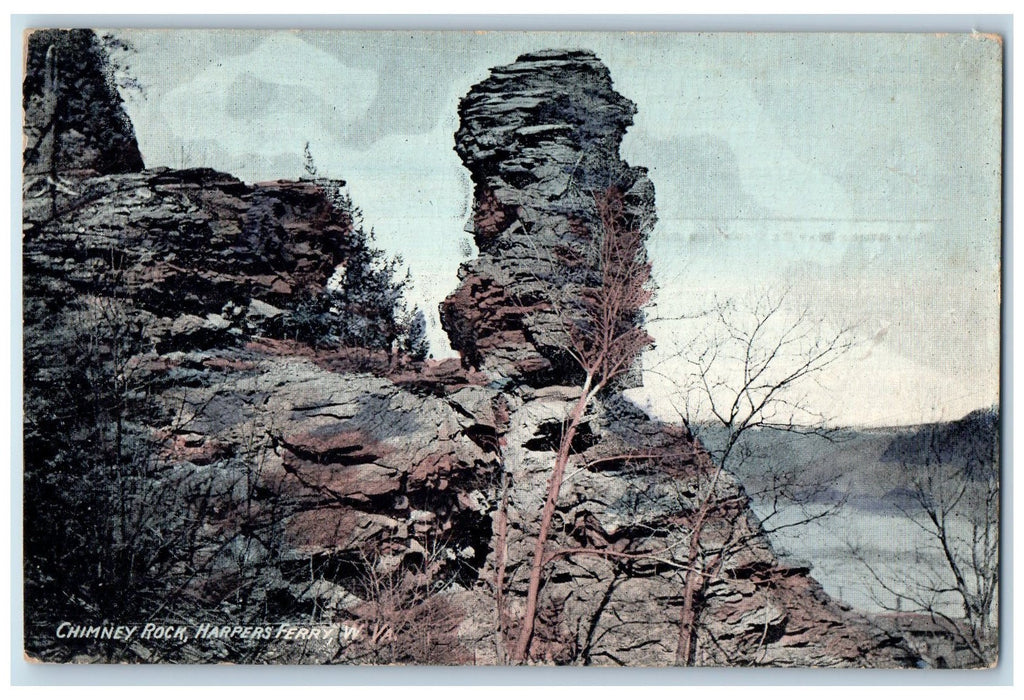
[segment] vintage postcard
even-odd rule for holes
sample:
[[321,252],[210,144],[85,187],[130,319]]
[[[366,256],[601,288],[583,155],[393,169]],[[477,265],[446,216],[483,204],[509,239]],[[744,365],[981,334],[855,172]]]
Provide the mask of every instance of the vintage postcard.
[[1002,38],[985,34],[434,32],[34,29],[23,35],[24,654],[37,662],[943,668],[993,668],[999,661]]

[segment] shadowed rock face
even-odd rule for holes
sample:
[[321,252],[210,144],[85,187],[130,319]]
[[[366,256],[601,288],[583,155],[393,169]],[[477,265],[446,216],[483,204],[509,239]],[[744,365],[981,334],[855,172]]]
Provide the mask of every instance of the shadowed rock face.
[[112,80],[108,58],[95,33],[87,29],[63,30],[46,29],[33,31],[28,38],[25,80],[23,84],[24,130],[26,140],[23,159],[26,174],[86,170],[102,173],[122,173],[142,170],[143,163],[132,125],[124,111],[120,97]]
[[472,229],[480,256],[460,268],[461,285],[441,306],[441,319],[453,345],[470,365],[540,385],[576,372],[565,352],[565,310],[579,295],[580,287],[593,280],[593,271],[573,268],[570,261],[587,257],[594,226],[594,199],[612,187],[623,193],[629,222],[646,229],[654,223],[654,190],[644,168],[631,167],[619,158],[619,145],[636,112],[633,104],[614,90],[607,67],[587,51],[543,51],[522,56],[511,65],[493,69],[488,79],[474,86],[460,104],[461,125],[455,137],[456,149],[475,182]]
[[[44,480],[62,453],[83,454],[93,449],[80,436],[111,425],[103,416],[91,423],[87,411],[92,393],[114,384],[113,404],[130,404],[123,427],[152,471],[145,488],[158,496],[138,515],[154,531],[178,534],[191,528],[176,520],[199,510],[186,556],[155,578],[155,599],[188,616],[234,623],[272,619],[307,619],[313,610],[358,625],[380,622],[380,607],[368,601],[367,587],[401,579],[405,568],[428,569],[439,580],[471,586],[488,550],[490,493],[497,456],[497,393],[482,394],[472,373],[440,362],[422,370],[401,364],[385,377],[387,361],[360,347],[325,351],[279,337],[272,320],[292,312],[303,295],[318,294],[350,250],[351,216],[333,206],[320,182],[278,182],[250,185],[215,171],[154,169],[135,173],[62,176],[56,206],[27,195],[23,236],[26,407],[26,473]],[[52,651],[53,616],[73,614],[41,603],[76,587],[58,571],[46,581],[29,580],[27,649],[41,658],[66,659],[67,649]],[[356,642],[339,659],[336,646],[305,650],[304,662],[410,661],[451,663],[466,659],[449,628],[429,645],[416,637],[416,650],[386,657]],[[171,657],[194,661],[288,658],[295,650],[198,644]],[[463,613],[438,599],[422,615],[458,620]],[[29,542],[27,561],[36,561],[55,539],[48,533]],[[30,508],[54,510],[60,501],[51,496],[31,499]],[[38,593],[39,585],[52,585],[57,593]],[[126,660],[147,659],[126,648]],[[102,525],[111,513],[96,513]]]
[[232,176],[206,169],[180,171],[158,170],[93,177],[64,177],[56,201],[56,219],[51,219],[51,199],[27,193],[24,200],[24,260],[27,291],[44,284],[56,298],[72,299],[77,294],[108,294],[121,285],[132,290],[131,301],[135,307],[162,320],[156,343],[174,345],[175,337],[208,331],[225,339],[231,327],[249,331],[294,305],[300,296],[320,293],[336,266],[345,260],[352,223],[350,215],[333,207],[321,186],[312,182],[283,182],[246,185]]
[[[63,489],[83,459],[63,465],[53,443],[86,452],[77,431],[96,427],[66,405],[101,384],[77,383],[76,358],[99,356],[88,370],[124,387],[117,404],[145,408],[126,413],[124,430],[146,447],[144,491],[153,495],[139,514],[150,532],[186,533],[187,550],[171,549],[166,537],[157,570],[153,611],[222,624],[307,619],[397,627],[398,636],[379,646],[370,633],[346,646],[259,645],[215,641],[169,651],[173,661],[498,663],[501,628],[511,635],[522,612],[529,558],[562,425],[580,391],[561,354],[563,327],[555,311],[587,277],[563,285],[558,254],[579,241],[572,228],[592,226],[593,193],[617,185],[635,223],[653,220],[653,192],[643,170],[621,163],[617,148],[635,108],[612,90],[607,69],[589,52],[540,52],[497,70],[462,102],[458,148],[477,185],[474,231],[482,255],[462,272],[462,285],[443,305],[446,328],[469,364],[520,381],[503,391],[484,374],[439,363],[355,372],[341,350],[329,352],[261,335],[265,323],[301,293],[319,291],[344,255],[351,221],[332,208],[317,183],[248,184],[209,170],[68,174],[48,202],[26,197],[24,239],[25,300],[26,482],[45,477]],[[714,465],[685,428],[656,423],[618,395],[589,405],[559,502],[552,546],[658,557],[566,556],[550,564],[532,653],[538,662],[644,666],[673,664],[687,560],[684,543],[696,510],[695,497]],[[706,525],[705,548],[734,543],[700,599],[697,664],[904,667],[915,660],[898,642],[825,595],[805,567],[778,561],[737,480],[723,474],[714,493],[725,506]],[[65,571],[50,568],[51,580],[27,580],[27,650],[43,659],[65,659],[72,651],[52,649],[53,610],[46,592],[75,590]],[[82,322],[103,312],[133,333],[126,357],[108,358],[111,338]],[[498,550],[505,549],[504,614],[496,612]],[[142,649],[119,645],[120,660],[151,660]],[[498,517],[508,510],[506,548],[499,548]],[[55,503],[44,495],[26,505],[42,514]],[[38,542],[30,537],[26,562],[38,560]]]

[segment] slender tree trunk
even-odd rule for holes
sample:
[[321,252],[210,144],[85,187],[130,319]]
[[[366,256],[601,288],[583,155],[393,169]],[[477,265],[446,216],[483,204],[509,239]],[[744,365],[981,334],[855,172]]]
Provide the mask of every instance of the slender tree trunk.
[[566,428],[561,438],[555,464],[548,482],[547,498],[542,512],[541,523],[534,549],[526,606],[513,658],[518,663],[524,662],[527,658],[534,629],[540,587],[545,560],[546,546],[550,528],[571,450],[571,445],[587,407],[593,395],[591,388],[592,376],[588,374],[580,397],[573,408]]
[[694,541],[691,537],[690,550],[690,570],[687,575],[684,589],[682,609],[680,615],[676,660],[676,664],[682,666],[693,666],[695,632],[696,626],[696,609],[695,602],[698,592],[702,590],[704,581],[704,572],[699,551],[694,552]]
[[702,594],[707,584],[707,570],[704,565],[702,541],[703,529],[712,506],[716,487],[723,468],[720,464],[716,469],[692,526],[688,546],[688,558],[689,570],[684,587],[683,604],[680,615],[676,661],[677,665],[692,666],[694,661],[697,611],[696,602],[698,595]]
[[507,555],[508,503],[509,475],[503,468],[500,505],[496,518],[496,553],[495,598],[498,636],[496,652],[498,665],[506,664],[506,638],[504,592]]

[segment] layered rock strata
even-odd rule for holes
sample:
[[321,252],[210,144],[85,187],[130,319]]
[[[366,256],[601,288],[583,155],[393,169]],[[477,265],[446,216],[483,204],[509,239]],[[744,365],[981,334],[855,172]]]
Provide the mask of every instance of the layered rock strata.
[[130,289],[130,300],[134,308],[152,316],[154,326],[150,332],[157,347],[187,349],[191,340],[215,345],[256,330],[294,306],[299,299],[322,292],[327,279],[345,258],[352,221],[348,213],[333,206],[322,182],[283,182],[248,185],[231,176],[208,169],[173,171],[164,168],[134,173],[79,177],[64,173],[54,218],[48,196],[27,192],[24,201],[25,278],[27,291],[35,295],[37,285],[47,286],[37,293],[68,299],[84,294],[110,294],[116,289]]
[[[481,255],[463,268],[460,288],[444,303],[444,322],[467,367],[441,363],[358,372],[348,348],[327,352],[268,334],[269,323],[303,294],[319,293],[344,255],[352,223],[315,182],[248,184],[212,170],[144,170],[132,160],[100,166],[83,150],[91,172],[64,171],[42,194],[26,186],[24,242],[26,363],[26,452],[38,480],[73,484],[81,465],[56,454],[57,436],[76,448],[84,438],[55,419],[76,387],[63,382],[69,358],[97,356],[96,375],[109,374],[116,408],[145,407],[117,420],[117,430],[146,448],[131,476],[139,495],[140,536],[158,538],[154,562],[160,593],[152,609],[232,625],[272,620],[357,624],[364,634],[349,644],[254,642],[217,636],[169,648],[118,646],[122,660],[502,664],[521,617],[529,556],[563,423],[579,393],[558,313],[595,271],[564,262],[583,230],[594,231],[593,197],[612,185],[622,192],[630,221],[644,227],[653,219],[653,190],[643,170],[622,163],[617,149],[635,108],[613,90],[607,69],[590,53],[549,51],[525,56],[474,88],[462,104],[457,146],[476,184],[474,231]],[[610,393],[588,406],[559,501],[551,549],[561,552],[546,570],[532,660],[541,663],[655,666],[675,663],[684,585],[694,567],[686,543],[714,464],[685,428],[654,423],[622,397]],[[725,473],[713,482],[718,510],[704,528],[702,550],[725,552],[700,592],[696,663],[708,665],[902,666],[915,660],[898,642],[826,596],[804,566],[779,562],[737,482]],[[30,653],[53,659],[69,652],[41,644],[53,628],[45,609],[31,608],[26,627]],[[581,276],[561,283],[567,268]]]
[[[654,423],[624,399],[608,398],[592,405],[575,447],[576,455],[560,494],[550,551],[577,552],[556,559],[547,569],[541,600],[539,625],[531,649],[537,662],[600,665],[675,665],[685,582],[696,564],[689,559],[688,539],[701,501],[717,471],[707,454],[685,429]],[[784,562],[776,556],[739,483],[726,472],[718,476],[712,496],[721,506],[703,527],[701,542],[702,562],[724,551],[698,600],[695,664],[717,666],[810,666],[901,667],[917,661],[898,639],[881,631],[848,607],[829,598],[803,562]],[[552,386],[511,392],[508,431],[502,435],[501,467],[508,480],[507,513],[494,509],[492,532],[500,531],[499,518],[507,517],[508,533],[505,542],[505,619],[497,620],[492,587],[477,587],[461,630],[468,646],[476,649],[478,662],[497,663],[505,659],[496,629],[502,626],[513,640],[525,595],[530,557],[563,420],[578,396],[578,387]],[[482,579],[494,583],[500,562],[498,534],[494,535]]]
[[[617,150],[636,108],[613,89],[608,71],[593,54],[581,51],[545,51],[522,56],[512,65],[496,68],[461,101],[456,147],[476,185],[472,230],[481,255],[461,268],[459,288],[442,305],[442,316],[453,343],[468,363],[498,378],[508,400],[509,428],[501,437],[502,494],[492,515],[494,536],[483,575],[493,588],[481,590],[462,631],[480,661],[503,663],[522,616],[533,547],[562,429],[581,390],[578,372],[566,355],[565,313],[588,280],[566,258],[586,259],[581,228],[599,234],[594,220],[595,198],[609,186],[622,193],[628,222],[644,230],[653,223],[653,188],[644,170],[623,163]],[[560,492],[541,595],[538,625],[531,648],[532,658],[542,662],[620,665],[674,665],[686,582],[711,553],[720,553],[692,603],[697,607],[696,665],[901,666],[914,658],[894,639],[827,597],[804,565],[779,562],[741,487],[728,473],[719,474],[705,451],[684,428],[655,423],[613,391],[593,401],[577,435],[566,479]],[[696,524],[704,497],[717,504],[705,525]],[[701,527],[698,562],[688,540],[694,527]],[[493,602],[499,587],[505,603],[500,611]]]
[[456,149],[470,173],[474,184],[472,232],[480,254],[459,269],[460,285],[441,305],[441,318],[452,344],[468,364],[541,385],[576,370],[565,352],[566,334],[565,312],[579,300],[581,289],[592,281],[591,248],[598,226],[594,213],[596,199],[613,188],[623,197],[626,221],[645,230],[654,224],[654,190],[644,168],[631,167],[619,157],[619,146],[637,108],[613,89],[608,69],[589,51],[543,51],[523,56],[513,64],[493,69],[489,78],[474,86],[460,104]]

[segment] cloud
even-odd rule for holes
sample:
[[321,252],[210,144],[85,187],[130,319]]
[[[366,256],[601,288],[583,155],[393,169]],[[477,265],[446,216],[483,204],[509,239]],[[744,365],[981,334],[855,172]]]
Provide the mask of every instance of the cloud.
[[[629,160],[649,167],[659,194],[659,217],[663,222],[688,221],[695,215],[727,218],[735,213],[737,199],[746,203],[750,216],[767,209],[783,217],[849,217],[849,193],[824,168],[822,163],[799,152],[809,137],[828,150],[828,135],[804,132],[788,133],[779,112],[762,104],[755,89],[762,66],[752,58],[751,65],[737,64],[720,37],[694,41],[684,49],[668,41],[646,45],[645,60],[626,60],[610,53],[608,61],[617,88],[639,104],[635,122],[622,147]],[[706,190],[700,213],[688,205],[694,188]],[[726,170],[731,171],[727,181],[717,180]],[[665,66],[681,66],[674,70],[665,70]],[[660,74],[652,80],[652,70]]]
[[291,32],[271,33],[249,53],[224,58],[164,95],[159,107],[174,136],[186,143],[210,139],[229,155],[257,154],[266,157],[282,152],[300,151],[304,141],[318,138],[364,114],[377,93],[377,72],[349,67],[334,57],[308,44]]

